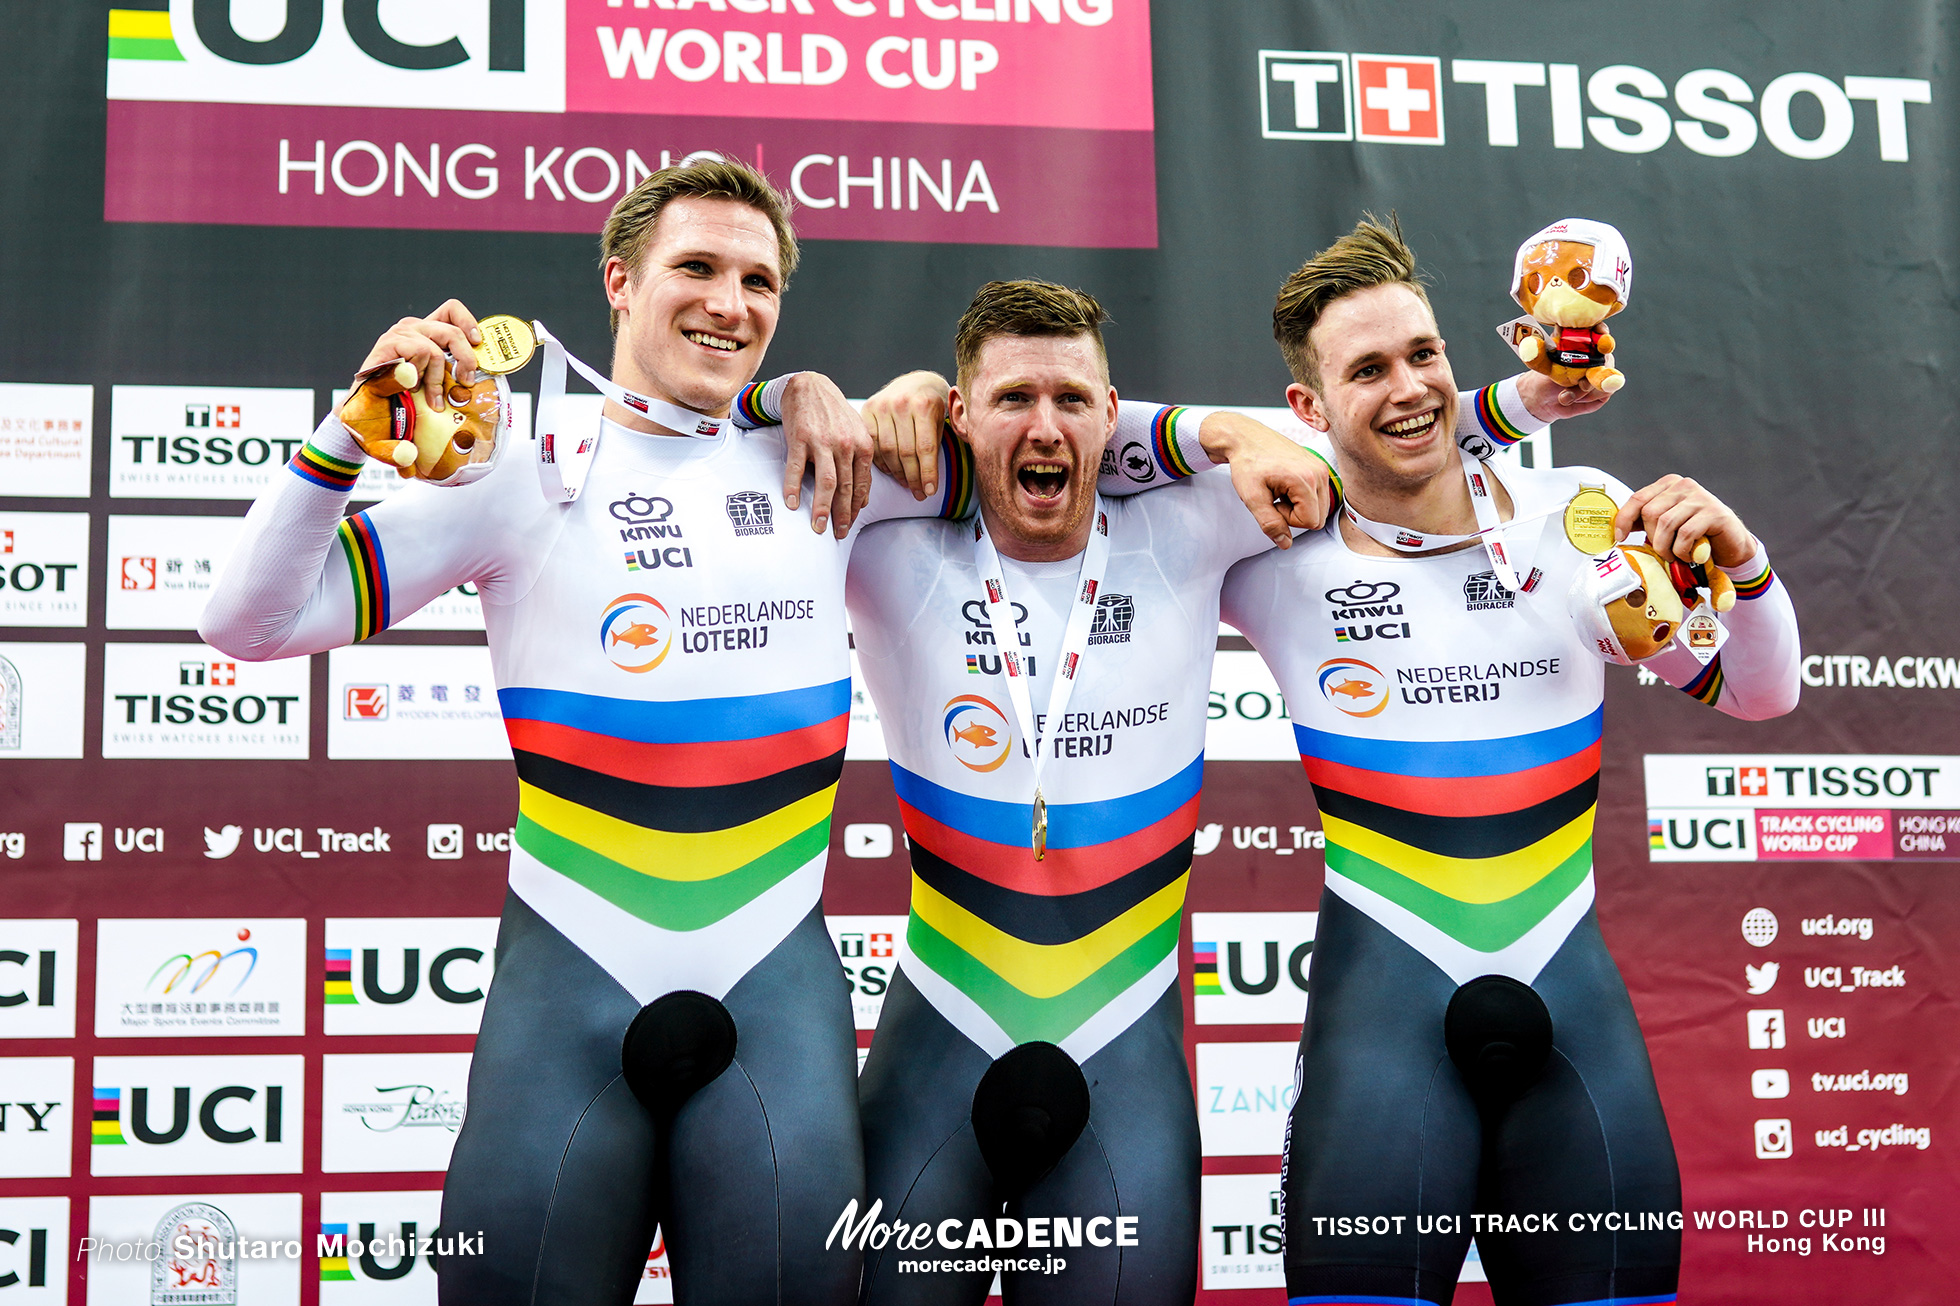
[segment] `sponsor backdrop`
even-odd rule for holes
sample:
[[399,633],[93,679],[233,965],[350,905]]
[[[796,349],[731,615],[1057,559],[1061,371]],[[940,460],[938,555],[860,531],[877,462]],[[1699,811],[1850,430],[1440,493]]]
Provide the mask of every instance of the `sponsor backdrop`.
[[[1429,269],[1460,379],[1481,382],[1513,368],[1497,339],[1515,244],[1559,216],[1609,219],[1629,237],[1640,285],[1616,332],[1629,385],[1604,414],[1535,442],[1531,458],[1602,465],[1635,485],[1672,470],[1704,479],[1768,541],[1804,622],[1804,703],[1785,720],[1745,727],[1634,671],[1612,672],[1597,856],[1600,916],[1641,1013],[1686,1176],[1684,1300],[1943,1302],[1955,1277],[1954,948],[1960,929],[1960,621],[1955,584],[1956,305],[1954,3],[1910,0],[1848,13],[1812,0],[1752,12],[1663,3],[1552,25],[1542,5],[1100,0],[133,0],[12,7],[0,22],[0,230],[0,1046],[0,1302],[433,1302],[427,1247],[492,957],[515,795],[474,594],[460,589],[365,647],[259,666],[199,645],[194,626],[251,498],[273,479],[381,328],[447,298],[543,318],[585,358],[606,356],[592,240],[611,202],[646,172],[706,149],[754,161],[794,196],[808,252],[768,366],[824,368],[857,395],[904,367],[949,365],[951,322],[980,280],[1034,273],[1094,289],[1111,308],[1114,378],[1125,393],[1171,401],[1273,406],[1286,379],[1265,325],[1278,280],[1367,209],[1396,210]],[[1287,706],[1245,641],[1222,631],[1181,982],[1205,1152],[1203,1300],[1280,1300],[1276,1173],[1323,871],[1319,819],[1290,747]],[[871,704],[857,700],[825,902],[868,1043],[906,909],[905,851]],[[82,1236],[136,1243],[179,1227],[306,1243],[301,1254],[200,1265],[75,1257]],[[1391,622],[1355,657],[1398,670]],[[640,1299],[671,1299],[658,1246]],[[1489,1300],[1473,1262],[1461,1300]]]

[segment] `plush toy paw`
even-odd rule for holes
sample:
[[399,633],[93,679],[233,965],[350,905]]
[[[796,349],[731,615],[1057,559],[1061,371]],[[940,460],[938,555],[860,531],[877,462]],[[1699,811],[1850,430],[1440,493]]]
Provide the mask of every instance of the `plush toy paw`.
[[1625,385],[1625,375],[1613,367],[1595,367],[1587,370],[1585,375],[1595,389],[1608,394],[1616,392]]
[[452,484],[465,469],[488,463],[494,453],[503,420],[503,402],[496,377],[482,373],[473,385],[463,386],[446,368],[444,409],[438,411],[427,404],[414,366],[406,361],[375,369],[359,380],[340,409],[340,420],[367,454],[396,468],[401,477]]

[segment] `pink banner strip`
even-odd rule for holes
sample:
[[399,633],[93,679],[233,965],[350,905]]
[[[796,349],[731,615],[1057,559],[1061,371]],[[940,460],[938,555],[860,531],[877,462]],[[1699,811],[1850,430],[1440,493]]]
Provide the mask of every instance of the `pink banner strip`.
[[612,204],[638,177],[698,150],[716,151],[756,163],[793,197],[797,230],[805,238],[1150,249],[1157,241],[1153,132],[827,121],[112,101],[108,105],[105,217],[109,221],[598,233]]

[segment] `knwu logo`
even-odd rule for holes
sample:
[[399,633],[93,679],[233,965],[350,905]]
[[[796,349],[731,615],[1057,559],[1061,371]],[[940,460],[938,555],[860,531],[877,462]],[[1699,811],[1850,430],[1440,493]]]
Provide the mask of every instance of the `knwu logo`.
[[[1617,153],[1646,154],[1675,142],[1704,157],[1726,158],[1748,153],[1763,139],[1784,156],[1807,161],[1831,158],[1846,150],[1863,129],[1882,162],[1910,162],[1909,106],[1933,103],[1929,79],[1763,70],[1760,94],[1749,78],[1727,70],[1704,68],[1680,73],[1670,86],[1655,70],[1618,63],[1584,73],[1578,64],[1486,59],[1451,59],[1448,79],[1452,86],[1481,88],[1487,145],[1516,148],[1527,135],[1556,149],[1584,149],[1589,141]],[[1350,54],[1346,52],[1258,50],[1262,136],[1268,139],[1445,145],[1443,71],[1437,56]],[[1872,106],[1861,119],[1860,103]]]

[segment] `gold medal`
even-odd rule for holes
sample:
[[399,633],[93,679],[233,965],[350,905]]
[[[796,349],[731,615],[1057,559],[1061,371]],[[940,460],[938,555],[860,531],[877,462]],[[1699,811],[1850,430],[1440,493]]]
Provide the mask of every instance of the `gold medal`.
[[1045,860],[1047,837],[1047,804],[1038,784],[1033,807],[1033,823],[1032,844],[1036,861]]
[[1586,555],[1597,556],[1609,551],[1615,544],[1614,521],[1619,507],[1605,492],[1603,486],[1583,484],[1565,508],[1563,522],[1566,536],[1575,548]]
[[499,314],[479,320],[478,326],[483,340],[475,348],[478,370],[491,375],[503,375],[518,370],[530,361],[536,349],[536,339],[529,322],[515,316]]

